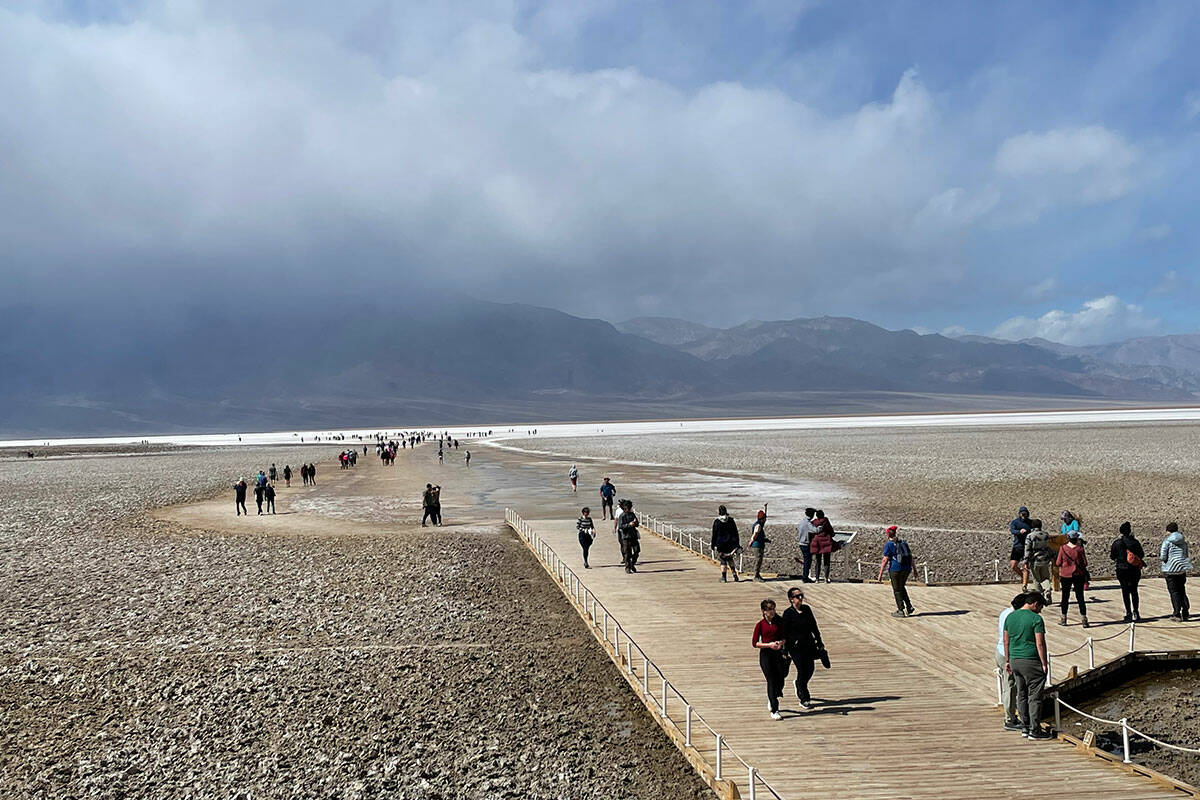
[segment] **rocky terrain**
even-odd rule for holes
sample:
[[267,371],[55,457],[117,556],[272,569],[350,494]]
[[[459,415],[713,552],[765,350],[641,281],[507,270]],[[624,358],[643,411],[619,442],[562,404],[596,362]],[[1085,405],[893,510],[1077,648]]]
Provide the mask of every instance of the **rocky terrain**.
[[[295,797],[346,798],[699,798],[710,793],[648,717],[573,612],[518,541],[497,524],[477,521],[430,531],[377,519],[369,523],[330,516],[327,533],[285,535],[226,525],[194,531],[147,513],[152,509],[227,490],[230,478],[268,464],[327,458],[321,488],[296,501],[337,493],[339,478],[324,450],[244,449],[0,461],[0,735],[0,795],[6,798]],[[279,498],[286,513],[296,485]]]

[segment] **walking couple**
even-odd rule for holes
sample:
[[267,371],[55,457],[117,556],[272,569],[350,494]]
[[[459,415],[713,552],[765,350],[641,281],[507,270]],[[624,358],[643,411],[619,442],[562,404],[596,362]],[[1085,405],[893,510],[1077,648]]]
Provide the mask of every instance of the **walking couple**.
[[765,598],[760,605],[762,617],[755,626],[752,638],[752,646],[758,650],[760,666],[766,680],[768,707],[772,720],[780,720],[779,701],[783,693],[783,688],[791,663],[796,667],[795,689],[801,706],[806,709],[814,708],[808,684],[815,670],[815,663],[818,659],[828,668],[828,658],[812,608],[804,603],[804,592],[799,586],[788,589],[789,608],[781,615],[776,613],[776,602]]

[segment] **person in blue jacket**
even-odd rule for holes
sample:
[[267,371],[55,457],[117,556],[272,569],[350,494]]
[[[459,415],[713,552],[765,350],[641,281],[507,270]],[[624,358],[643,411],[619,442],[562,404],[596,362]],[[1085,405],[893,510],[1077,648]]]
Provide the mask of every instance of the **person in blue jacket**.
[[1018,511],[1018,516],[1010,522],[1010,533],[1012,537],[1012,547],[1009,560],[1009,566],[1013,573],[1021,577],[1022,591],[1027,591],[1029,576],[1024,560],[1025,540],[1031,528],[1029,511],[1026,506],[1021,506]]

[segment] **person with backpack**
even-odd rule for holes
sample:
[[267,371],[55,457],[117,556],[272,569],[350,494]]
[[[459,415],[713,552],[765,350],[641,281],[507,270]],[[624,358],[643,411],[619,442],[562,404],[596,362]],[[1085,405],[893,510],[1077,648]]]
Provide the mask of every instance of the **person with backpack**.
[[779,700],[782,696],[784,683],[788,669],[784,648],[786,643],[786,636],[783,621],[776,613],[776,604],[774,600],[764,598],[760,605],[762,617],[757,623],[752,634],[752,646],[758,651],[760,666],[766,680],[768,708],[771,719],[777,721],[783,719],[779,713]]
[[1066,626],[1071,594],[1074,593],[1081,615],[1083,628],[1089,627],[1084,589],[1089,579],[1087,559],[1079,529],[1072,529],[1067,534],[1067,543],[1059,548],[1056,561],[1061,583],[1061,597],[1060,606],[1061,616],[1060,625]]
[[720,582],[727,582],[727,570],[732,572],[734,582],[738,582],[739,578],[736,570],[734,557],[740,548],[739,534],[735,520],[728,515],[726,506],[720,505],[718,509],[718,515],[712,523],[712,532],[710,546],[721,567]]
[[752,538],[750,544],[750,548],[755,561],[754,580],[758,582],[764,581],[761,575],[761,569],[765,553],[766,544],[771,540],[765,535],[766,512],[766,504],[757,514],[756,520],[752,528]]
[[1132,532],[1130,521],[1126,521],[1121,524],[1118,537],[1110,546],[1110,557],[1114,563],[1117,580],[1121,588],[1123,603],[1126,611],[1123,622],[1140,622],[1138,587],[1144,562],[1144,549]]
[[627,574],[637,572],[636,566],[640,550],[639,520],[634,511],[630,500],[622,499],[617,505],[623,510],[616,521],[618,542],[620,546],[623,563]]
[[573,464],[568,473],[568,476],[573,494],[577,492],[578,472],[576,465]]
[[1052,566],[1055,557],[1051,547],[1049,535],[1042,530],[1041,521],[1033,518],[1030,522],[1030,530],[1025,539],[1025,547],[1023,557],[1033,590],[1041,593],[1048,603],[1052,602]]
[[805,517],[799,522],[797,531],[798,535],[797,542],[801,553],[802,567],[802,582],[811,584],[810,571],[812,558],[811,551],[811,536],[816,530],[812,520],[816,513],[816,509],[809,507],[804,510]]
[[811,607],[804,603],[804,591],[799,587],[792,587],[788,590],[789,608],[782,614],[786,635],[787,651],[796,667],[795,689],[801,706],[806,709],[812,709],[813,705],[809,689],[809,683],[815,671],[815,661],[820,658],[824,650],[821,634]]
[[1194,568],[1189,556],[1188,544],[1174,521],[1166,525],[1167,535],[1160,548],[1161,571],[1166,582],[1172,605],[1171,619],[1178,622],[1185,622],[1190,620],[1190,603],[1185,590],[1187,572]]
[[906,540],[899,537],[897,525],[886,528],[887,541],[884,548],[877,581],[882,582],[884,571],[888,573],[897,609],[891,616],[901,618],[914,615],[915,610],[907,592],[906,583],[912,571],[914,562],[911,550]]
[[577,530],[578,540],[582,550],[583,558],[583,564],[586,569],[590,569],[588,558],[590,548],[594,541],[595,529],[594,522],[590,516],[590,507],[582,507],[581,514],[577,521]]
[[1003,640],[1005,655],[1005,672],[1013,674],[1017,688],[1017,709],[1024,737],[1035,740],[1048,740],[1055,737],[1043,730],[1040,724],[1044,690],[1048,671],[1048,652],[1046,643],[1044,622],[1040,615],[1045,603],[1043,597],[1034,591],[1025,595],[1025,601],[1021,608],[1014,611],[1005,619],[1003,630]]
[[814,571],[814,581],[820,583],[823,565],[825,574],[825,583],[831,583],[830,567],[832,554],[835,550],[834,531],[832,524],[825,515],[823,510],[817,509],[813,521],[814,531],[810,538],[810,551],[813,557]]

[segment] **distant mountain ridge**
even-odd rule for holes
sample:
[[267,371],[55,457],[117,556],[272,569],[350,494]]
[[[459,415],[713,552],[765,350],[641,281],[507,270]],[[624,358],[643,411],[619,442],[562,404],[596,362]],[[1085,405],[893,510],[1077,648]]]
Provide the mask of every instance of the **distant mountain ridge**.
[[75,307],[70,314],[18,306],[0,308],[0,435],[6,437],[337,426],[406,419],[423,423],[747,415],[889,410],[889,402],[910,411],[948,407],[939,397],[1003,397],[989,407],[1029,406],[1025,398],[1053,398],[1051,405],[1121,402],[1189,403],[1200,397],[1200,335],[1136,339],[1100,347],[1076,348],[1035,340],[1016,342],[889,330],[852,318],[830,317],[748,322],[724,330],[664,316],[613,323],[534,306],[439,296],[372,299],[350,305],[318,302],[287,308],[251,301],[219,310],[163,304],[116,316],[100,305]]

